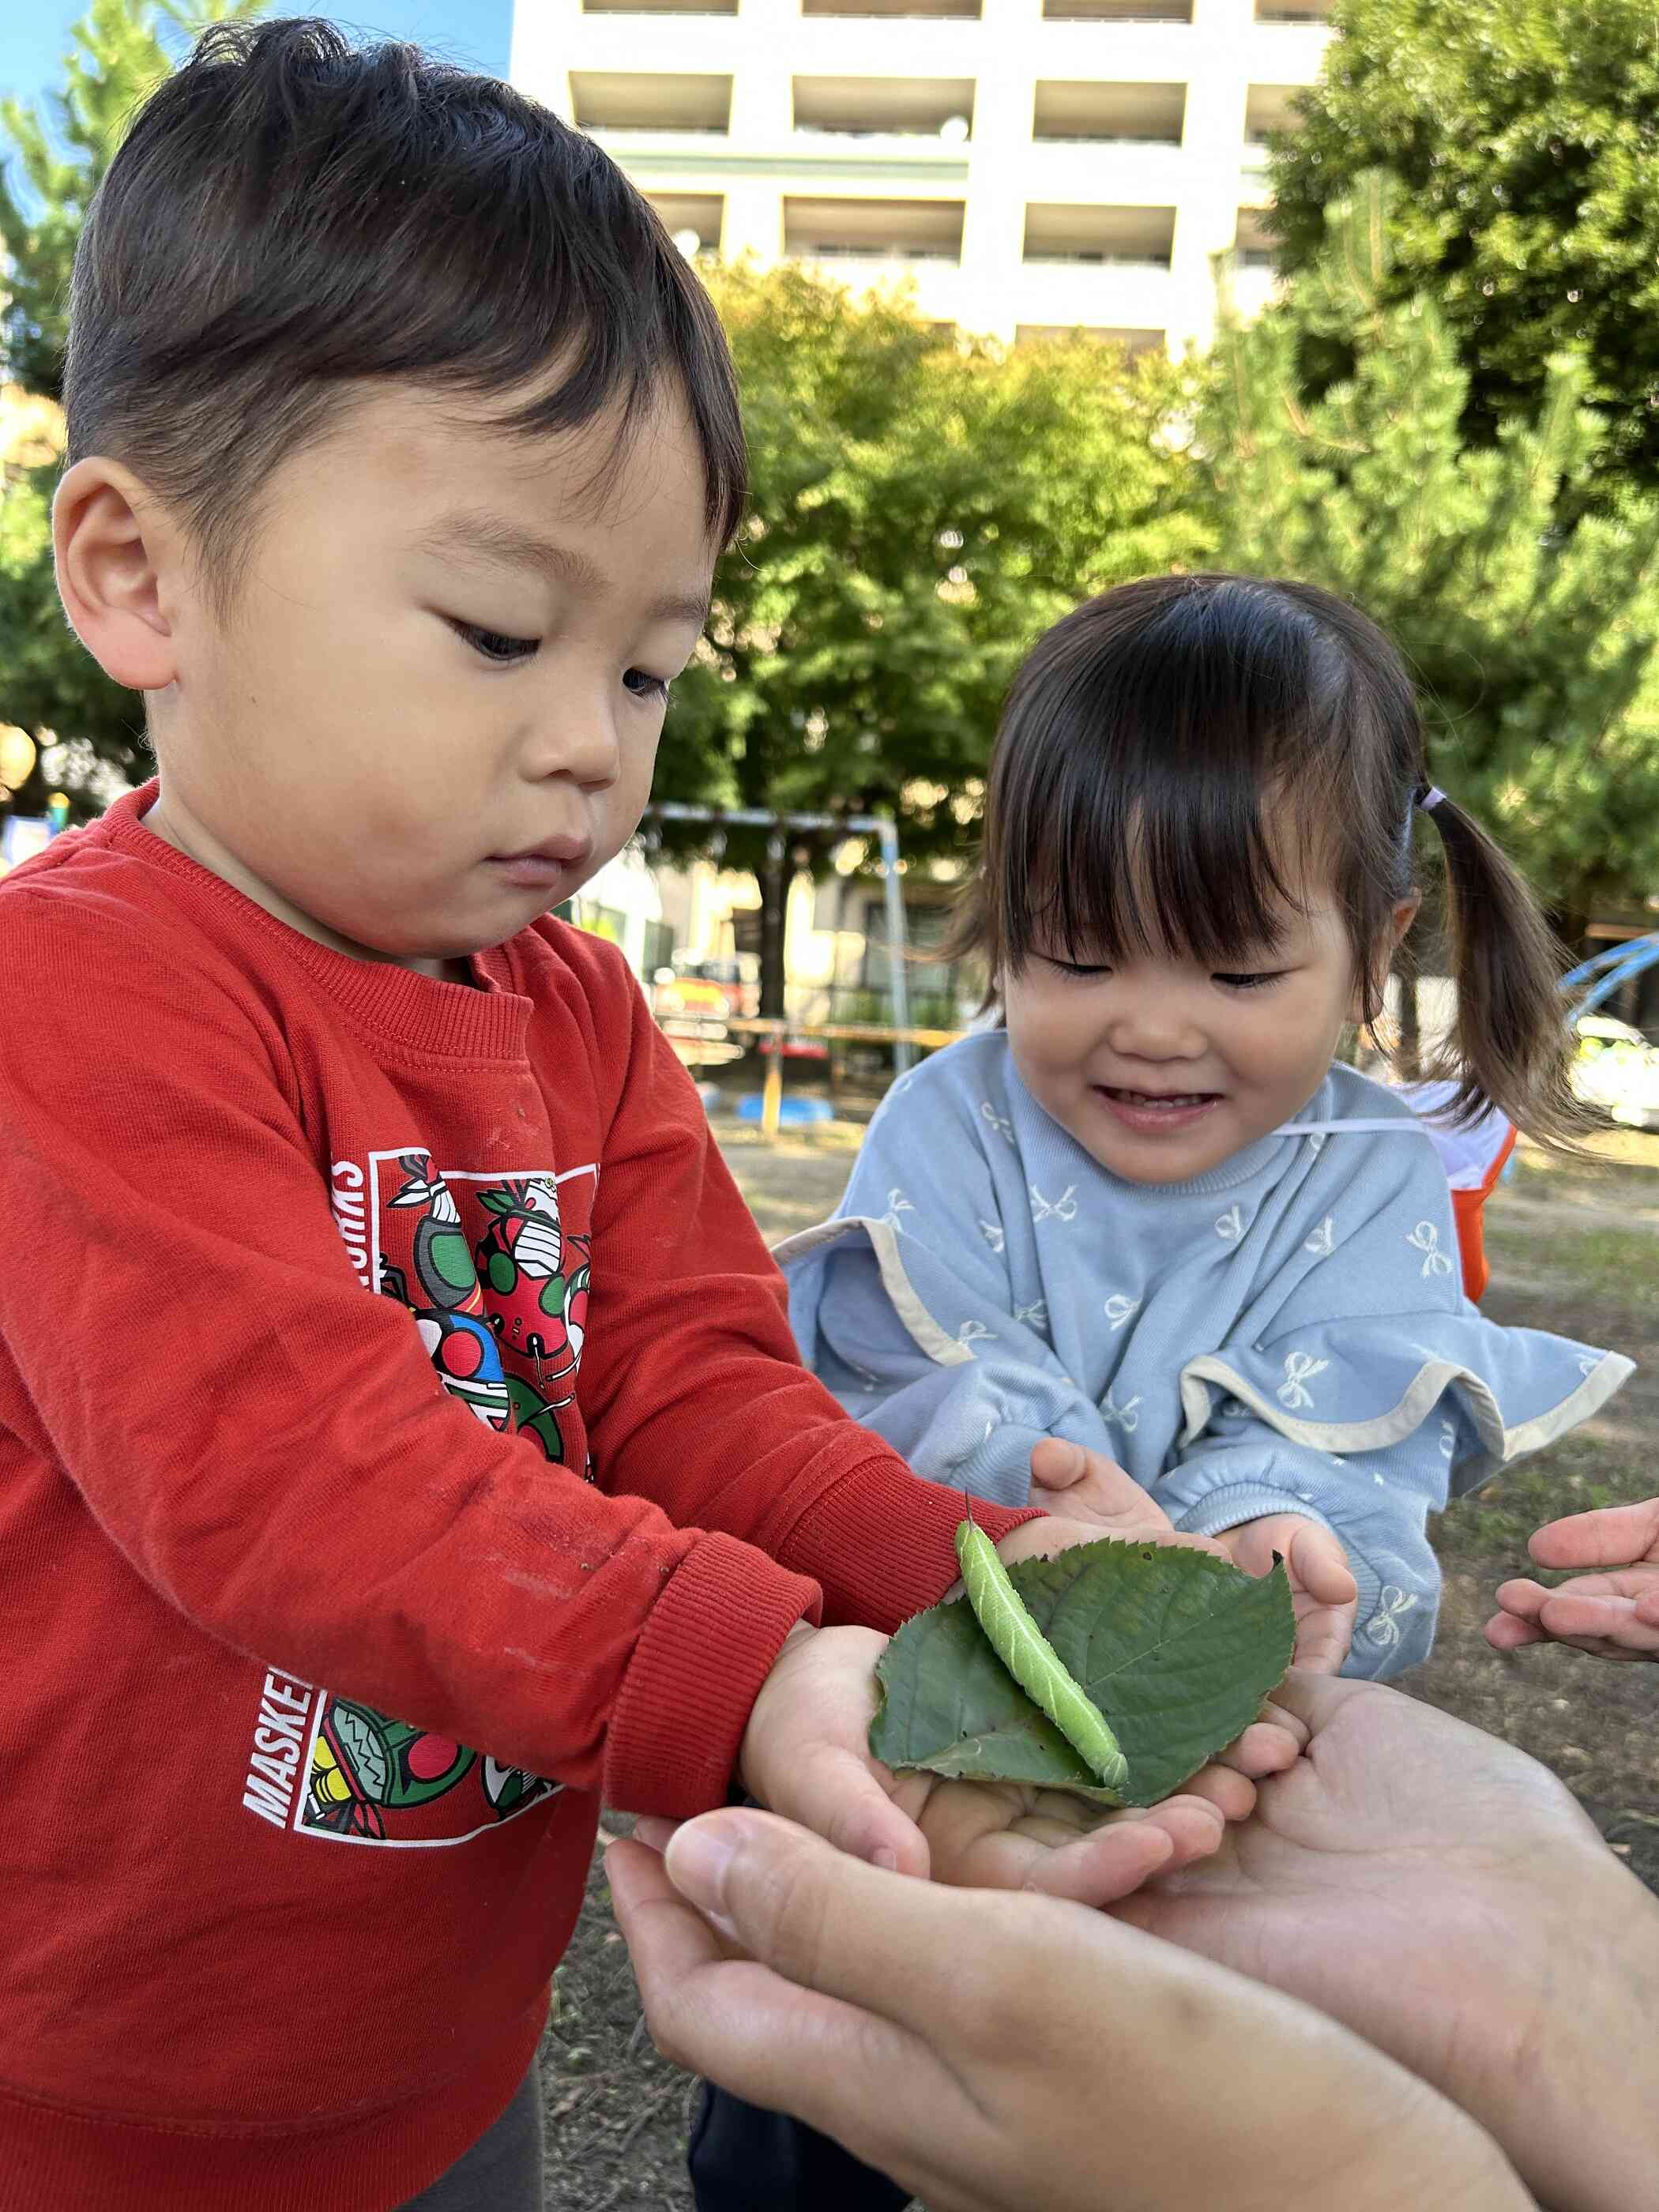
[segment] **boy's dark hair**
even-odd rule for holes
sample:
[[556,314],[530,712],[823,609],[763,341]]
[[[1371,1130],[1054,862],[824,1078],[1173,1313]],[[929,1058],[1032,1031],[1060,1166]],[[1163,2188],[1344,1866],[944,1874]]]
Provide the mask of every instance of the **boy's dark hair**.
[[[1174,950],[1226,970],[1252,947],[1271,948],[1296,897],[1295,875],[1330,886],[1345,920],[1368,1024],[1381,1017],[1390,911],[1413,887],[1411,827],[1414,798],[1426,787],[1423,732],[1413,684],[1401,655],[1376,626],[1347,603],[1313,586],[1217,574],[1145,578],[1084,604],[1041,638],[1011,687],[988,774],[981,854],[941,957],[982,953],[996,985],[1042,949],[1093,963]],[[1431,814],[1443,846],[1457,1010],[1454,1033],[1428,1073],[1457,1083],[1451,1118],[1473,1119],[1490,1101],[1535,1139],[1566,1146],[1600,1120],[1571,1095],[1571,1041],[1557,980],[1565,963],[1523,879],[1492,840],[1462,809],[1442,799]]]
[[504,83],[435,61],[407,44],[355,48],[325,21],[297,17],[258,27],[216,26],[139,111],[91,206],[75,258],[65,392],[68,460],[99,451],[125,461],[185,520],[216,596],[232,593],[262,488],[281,459],[317,431],[347,382],[394,378],[438,391],[519,397],[504,423],[526,434],[572,429],[618,407],[618,450],[665,385],[683,394],[703,459],[710,534],[723,545],[733,532],[746,494],[744,444],[730,356],[709,301],[651,208],[598,146]]

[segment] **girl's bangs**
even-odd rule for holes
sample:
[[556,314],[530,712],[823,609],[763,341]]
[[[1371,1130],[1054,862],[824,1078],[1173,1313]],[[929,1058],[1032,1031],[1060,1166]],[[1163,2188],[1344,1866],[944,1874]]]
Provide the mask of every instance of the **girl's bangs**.
[[1283,650],[1242,653],[1237,632],[1223,640],[1190,600],[1167,611],[1186,619],[1155,622],[1111,656],[1085,655],[1051,668],[1023,703],[1018,738],[1006,757],[997,808],[996,931],[1001,962],[1017,973],[1035,953],[1106,965],[1135,957],[1183,957],[1222,968],[1254,951],[1271,952],[1306,896],[1303,887],[1328,873],[1339,795],[1304,738],[1309,708],[1306,667],[1288,668]]

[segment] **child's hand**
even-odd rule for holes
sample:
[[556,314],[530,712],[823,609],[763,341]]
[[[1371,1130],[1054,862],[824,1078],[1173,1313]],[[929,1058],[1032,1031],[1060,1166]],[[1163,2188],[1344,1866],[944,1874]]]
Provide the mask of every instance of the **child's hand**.
[[1355,1625],[1358,1589],[1340,1542],[1327,1528],[1306,1516],[1287,1513],[1260,1516],[1220,1533],[1218,1541],[1235,1565],[1255,1577],[1270,1573],[1275,1553],[1284,1559],[1291,1589],[1297,1626],[1294,1664],[1316,1673],[1337,1674],[1349,1653]]
[[1154,1874],[1170,1872],[1216,1850],[1228,1820],[1246,1819],[1255,1805],[1255,1786],[1239,1771],[1219,1765],[1205,1769],[1181,1794],[1151,1809],[1101,1815],[1088,1802],[1062,1793],[890,1772],[868,1751],[868,1732],[875,1708],[874,1666],[886,1640],[876,1631],[848,1626],[791,1633],[755,1702],[743,1743],[739,1778],[750,1795],[854,1856],[902,1872],[965,1886],[1037,1890],[1098,1906],[1128,1895]]
[[[1167,1541],[1176,1534],[1168,1516],[1154,1498],[1107,1455],[1057,1438],[1046,1438],[1035,1448],[1031,1459],[1032,1482],[1027,1503],[1072,1520],[1098,1523],[1095,1535],[1108,1534],[1126,1540]],[[1179,1540],[1215,1552],[1221,1548],[1209,1539],[1187,1538]]]
[[1638,1504],[1576,1514],[1547,1524],[1534,1533],[1528,1547],[1534,1562],[1547,1568],[1595,1567],[1613,1571],[1585,1575],[1552,1590],[1527,1577],[1507,1582],[1495,1593],[1500,1610],[1485,1626],[1487,1642],[1503,1652],[1553,1639],[1596,1656],[1624,1661],[1659,1661],[1659,1497]]

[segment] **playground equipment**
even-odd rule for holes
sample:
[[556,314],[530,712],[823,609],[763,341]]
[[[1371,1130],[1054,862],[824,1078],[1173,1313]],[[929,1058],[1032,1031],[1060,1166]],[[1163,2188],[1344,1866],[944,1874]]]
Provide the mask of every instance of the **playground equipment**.
[[1627,940],[1582,963],[1562,979],[1561,988],[1570,995],[1584,986],[1572,1010],[1571,1019],[1576,1026],[1579,1018],[1598,1006],[1628,981],[1659,964],[1659,933]]

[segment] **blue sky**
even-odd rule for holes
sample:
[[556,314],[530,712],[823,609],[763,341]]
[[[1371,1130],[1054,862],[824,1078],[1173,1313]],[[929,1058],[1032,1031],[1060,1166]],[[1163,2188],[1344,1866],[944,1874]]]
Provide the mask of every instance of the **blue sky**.
[[[507,70],[513,0],[363,0],[358,7],[307,7],[276,1],[270,13],[316,13],[355,30],[410,40],[433,47],[450,58],[503,76]],[[70,27],[85,11],[85,0],[0,0],[0,94],[35,99],[54,81],[60,56],[70,47]]]

